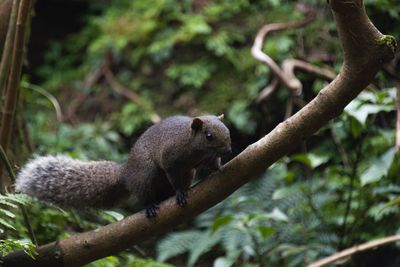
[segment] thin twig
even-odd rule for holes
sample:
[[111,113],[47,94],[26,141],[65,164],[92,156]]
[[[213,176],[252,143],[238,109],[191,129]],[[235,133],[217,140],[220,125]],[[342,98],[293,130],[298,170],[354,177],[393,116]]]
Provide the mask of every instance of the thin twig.
[[350,213],[352,200],[353,198],[354,182],[357,174],[358,164],[361,158],[362,144],[361,142],[361,144],[357,146],[356,157],[353,163],[352,170],[350,176],[350,183],[349,187],[348,198],[346,202],[346,206],[344,216],[343,222],[341,228],[341,237],[339,243],[339,249],[341,249],[343,244],[347,229],[347,223],[348,217]]
[[308,73],[312,74],[315,76],[323,79],[329,81],[333,80],[336,76],[336,73],[328,67],[326,66],[322,67],[318,67],[311,64],[305,61],[296,59],[287,59],[282,62],[282,69],[285,73],[289,73],[294,76],[294,71],[297,69],[301,70]]
[[[106,80],[113,90],[117,92],[133,102],[141,106],[142,108],[147,109],[140,96],[131,90],[130,90],[117,81],[116,77],[114,75],[108,65],[105,65],[104,72],[104,76]],[[150,116],[151,122],[155,123],[159,122],[162,118],[157,114],[153,112]]]
[[15,180],[15,176],[16,177],[13,169],[7,156],[5,151],[1,145],[0,146],[0,155],[1,159],[4,164],[6,169],[10,176],[10,177],[14,183]]
[[286,108],[284,118],[284,120],[287,120],[293,113],[293,107],[294,101],[292,100],[296,97],[292,96],[289,96],[286,103]]
[[22,81],[21,86],[35,91],[47,98],[50,102],[54,108],[56,115],[57,121],[61,122],[63,121],[63,117],[61,107],[57,99],[51,94],[43,88],[34,84]]
[[20,101],[20,105],[19,110],[21,111],[19,114],[19,118],[20,124],[18,128],[21,133],[22,137],[22,141],[25,145],[26,149],[28,150],[28,154],[30,154],[34,151],[34,147],[31,139],[25,116],[24,109],[22,101]]
[[399,151],[400,151],[400,83],[397,83],[396,86],[396,115],[397,113],[396,122],[396,150]]
[[119,83],[114,75],[108,67],[106,67],[104,71],[104,76],[109,85],[111,86],[113,90],[122,95],[133,102],[138,103],[136,102],[140,102],[140,98],[139,95],[134,92],[135,91],[130,90],[122,85],[123,84]]
[[279,85],[279,79],[275,78],[274,78],[271,83],[264,88],[259,94],[255,101],[258,105],[259,104],[267,99],[275,92]]
[[345,169],[345,170],[349,171],[351,169],[348,156],[345,149],[344,148],[342,143],[337,135],[334,124],[331,120],[331,122],[329,122],[329,126],[332,138],[336,146],[341,157],[342,162]]
[[389,236],[384,238],[378,239],[359,245],[354,246],[337,253],[325,258],[311,264],[307,266],[309,267],[322,267],[335,262],[346,258],[356,253],[374,248],[390,243],[400,241],[400,235],[392,235],[394,236]]
[[279,80],[281,82],[292,91],[295,95],[301,92],[302,88],[302,85],[298,79],[293,75],[284,72],[273,59],[263,52],[262,48],[265,36],[269,33],[286,29],[298,28],[303,26],[314,20],[314,15],[311,13],[309,16],[302,20],[292,22],[278,23],[267,24],[260,29],[257,34],[252,47],[251,52],[254,58],[266,64],[270,68],[272,72]]

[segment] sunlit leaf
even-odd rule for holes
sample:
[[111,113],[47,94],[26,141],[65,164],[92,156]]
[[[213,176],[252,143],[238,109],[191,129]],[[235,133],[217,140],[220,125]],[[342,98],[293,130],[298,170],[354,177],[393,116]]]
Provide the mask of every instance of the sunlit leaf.
[[365,171],[362,173],[360,177],[361,185],[365,186],[364,185],[379,181],[379,180],[387,174],[390,167],[393,161],[396,152],[395,148],[391,148],[385,152],[382,156],[374,160],[370,167]]

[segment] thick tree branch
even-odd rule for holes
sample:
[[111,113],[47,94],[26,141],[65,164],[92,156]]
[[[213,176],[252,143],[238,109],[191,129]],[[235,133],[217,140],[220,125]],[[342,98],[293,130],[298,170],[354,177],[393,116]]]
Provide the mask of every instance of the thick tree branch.
[[188,205],[184,208],[177,206],[173,198],[161,203],[158,216],[153,220],[146,219],[143,213],[137,213],[118,222],[85,233],[74,235],[69,238],[48,244],[38,248],[39,255],[35,263],[17,253],[10,254],[5,259],[4,266],[52,266],[79,266],[92,261],[121,251],[143,240],[147,240],[208,209],[223,200],[248,181],[264,172],[273,163],[296,147],[300,142],[314,133],[331,119],[339,115],[347,104],[354,98],[368,85],[382,65],[392,58],[396,48],[394,38],[389,36],[383,36],[371,23],[366,14],[361,0],[330,0],[329,4],[333,11],[344,51],[344,65],[339,75],[327,86],[307,105],[289,119],[281,123],[269,134],[247,148],[236,157],[222,167],[221,171],[212,174],[209,178],[190,190],[189,194]]

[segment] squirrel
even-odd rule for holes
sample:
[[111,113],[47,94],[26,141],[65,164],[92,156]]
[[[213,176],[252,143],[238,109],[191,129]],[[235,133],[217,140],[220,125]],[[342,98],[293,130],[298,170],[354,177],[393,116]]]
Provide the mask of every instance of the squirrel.
[[83,161],[60,155],[56,156],[41,156],[34,158],[21,168],[17,176],[15,188],[17,192],[25,193],[47,203],[63,208],[104,208],[115,207],[123,199],[129,196],[135,197],[141,207],[145,207],[145,214],[147,218],[155,217],[159,208],[158,203],[176,194],[176,203],[183,208],[187,203],[187,191],[196,173],[196,169],[206,167],[212,170],[219,170],[221,166],[221,156],[231,152],[231,145],[230,132],[221,120],[223,116],[206,115],[197,117],[179,116],[169,117],[150,127],[140,136],[132,148],[127,161],[121,164],[111,161]]

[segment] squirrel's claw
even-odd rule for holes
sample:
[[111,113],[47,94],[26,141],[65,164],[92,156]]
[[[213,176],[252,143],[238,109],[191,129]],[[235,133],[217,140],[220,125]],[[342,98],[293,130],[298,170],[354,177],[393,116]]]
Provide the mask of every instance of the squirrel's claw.
[[179,190],[177,190],[176,193],[176,203],[180,206],[182,207],[186,205],[187,203],[187,192]]
[[159,209],[159,206],[155,204],[151,204],[147,206],[146,205],[145,212],[146,218],[154,218],[156,216]]

